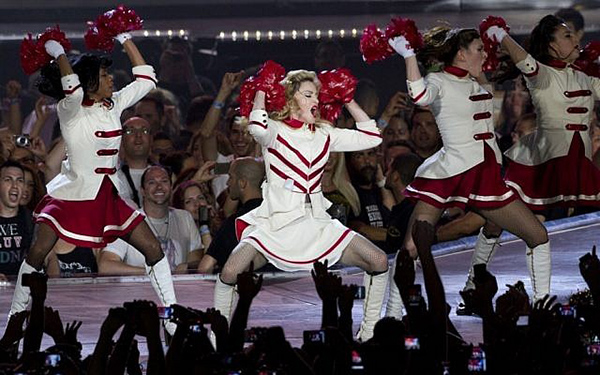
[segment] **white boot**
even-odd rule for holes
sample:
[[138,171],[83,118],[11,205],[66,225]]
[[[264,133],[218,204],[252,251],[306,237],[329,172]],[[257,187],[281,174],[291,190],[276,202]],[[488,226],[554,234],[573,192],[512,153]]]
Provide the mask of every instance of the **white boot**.
[[499,237],[488,238],[484,235],[482,227],[478,236],[477,240],[472,257],[470,267],[466,284],[463,290],[470,290],[475,289],[475,285],[473,280],[474,274],[473,266],[479,264],[488,264],[491,260],[495,252],[499,245]]
[[357,340],[364,342],[370,339],[373,335],[373,330],[376,323],[380,320],[383,301],[388,281],[389,271],[376,275],[370,275],[365,272],[364,279],[365,293],[363,319],[357,335]]
[[30,301],[30,288],[22,285],[22,276],[25,274],[30,274],[34,272],[38,272],[35,268],[30,265],[24,260],[21,265],[16,283],[12,301],[10,310],[8,316],[9,320],[13,314],[26,310]]
[[[163,306],[170,306],[177,303],[174,290],[172,277],[169,263],[165,255],[161,260],[152,266],[145,265],[147,275],[149,276],[151,284],[155,291],[160,301]],[[173,322],[165,321],[165,328],[170,335],[173,336],[175,332],[176,326]]]
[[214,291],[214,308],[220,311],[221,315],[223,315],[230,323],[231,313],[236,303],[236,299],[235,286],[224,283],[218,274],[217,278]]
[[401,321],[403,315],[403,311],[404,305],[398,288],[394,280],[394,277],[396,269],[396,265],[398,254],[396,253],[392,267],[389,272],[389,294],[387,303],[385,317],[393,317]]
[[551,262],[551,256],[549,242],[539,245],[532,249],[531,248],[527,248],[526,256],[527,266],[529,270],[533,292],[533,302],[537,301],[543,298],[546,294],[550,294]]

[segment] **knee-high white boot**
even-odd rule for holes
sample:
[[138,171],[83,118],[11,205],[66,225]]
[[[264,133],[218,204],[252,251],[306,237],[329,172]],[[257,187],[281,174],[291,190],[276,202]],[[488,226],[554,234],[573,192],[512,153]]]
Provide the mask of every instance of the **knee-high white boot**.
[[469,271],[467,280],[465,286],[463,290],[475,289],[475,285],[473,280],[474,274],[473,266],[479,264],[488,264],[491,260],[495,252],[499,245],[499,237],[488,238],[483,234],[483,229],[482,227],[478,236],[472,257]]
[[393,317],[397,319],[402,319],[404,305],[401,297],[400,292],[394,280],[394,277],[396,269],[396,265],[398,254],[397,252],[392,266],[389,272],[389,282],[388,280],[389,288],[389,293],[386,308],[385,316],[389,317]]
[[549,242],[539,245],[534,248],[527,248],[526,255],[527,266],[529,270],[533,292],[533,300],[534,302],[543,298],[546,294],[550,294],[551,274],[551,255]]
[[22,285],[22,276],[25,274],[30,274],[34,272],[38,272],[35,268],[30,265],[24,260],[21,265],[19,271],[18,276],[8,317],[10,318],[13,314],[26,310],[28,305],[30,301],[30,288]]
[[235,286],[224,283],[218,274],[214,291],[214,308],[220,311],[221,315],[223,315],[229,323],[231,318],[231,313],[236,303],[236,299]]
[[357,335],[357,340],[364,342],[372,337],[375,324],[380,320],[383,301],[388,281],[389,271],[375,275],[370,275],[365,272],[364,279],[365,293],[363,319]]
[[[152,266],[145,265],[146,272],[150,279],[151,284],[163,306],[169,306],[177,303],[173,285],[173,282],[170,268],[166,255],[158,262]],[[176,327],[174,323],[167,321],[164,322],[165,328],[170,335],[174,335]]]

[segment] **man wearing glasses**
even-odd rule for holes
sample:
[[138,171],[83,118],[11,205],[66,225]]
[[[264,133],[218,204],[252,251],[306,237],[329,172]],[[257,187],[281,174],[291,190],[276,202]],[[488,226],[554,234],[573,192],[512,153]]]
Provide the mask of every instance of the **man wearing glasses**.
[[150,164],[149,159],[152,140],[152,136],[150,132],[150,124],[144,119],[140,117],[131,117],[123,125],[123,132],[121,150],[122,163],[118,173],[120,179],[124,188],[122,196],[125,199],[130,199],[140,208],[140,196],[141,178],[144,171]]

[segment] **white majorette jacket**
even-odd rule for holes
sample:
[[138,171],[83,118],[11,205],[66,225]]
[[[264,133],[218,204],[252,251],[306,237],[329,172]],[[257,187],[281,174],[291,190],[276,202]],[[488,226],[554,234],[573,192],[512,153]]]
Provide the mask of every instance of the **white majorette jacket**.
[[537,62],[532,56],[528,55],[525,59],[517,64],[524,76],[536,110],[537,120],[537,131],[522,138],[513,147],[506,151],[506,156],[517,163],[530,166],[541,164],[551,159],[567,155],[575,132],[579,130],[585,149],[585,156],[591,160],[592,154],[591,142],[588,131],[593,115],[594,101],[600,99],[600,79],[589,76],[560,61],[553,61],[546,65]]
[[58,102],[57,112],[63,137],[66,143],[67,159],[62,162],[61,172],[47,184],[47,193],[54,198],[73,201],[94,200],[105,176],[109,177],[120,193],[122,192],[121,182],[116,173],[118,165],[118,154],[121,142],[122,130],[120,119],[122,111],[137,102],[156,86],[156,79],[153,67],[148,65],[141,65],[132,68],[135,80],[123,89],[113,94],[112,98],[102,103],[88,103],[84,98],[84,93],[76,73],[62,77],[62,85],[66,96]]
[[265,110],[253,110],[250,115],[249,132],[262,147],[266,171],[266,181],[262,184],[264,202],[255,211],[256,217],[268,218],[272,230],[277,230],[305,215],[307,196],[310,200],[313,218],[329,220],[330,216],[325,211],[332,205],[323,195],[321,189],[322,174],[330,152],[356,151],[375,147],[381,143],[381,136],[374,120],[356,123],[357,130],[339,129],[329,125],[321,124],[317,126],[304,124],[296,120],[281,122],[270,119]]
[[475,79],[470,77],[467,71],[453,66],[445,68],[443,72],[430,73],[425,77],[413,82],[407,81],[409,95],[416,105],[423,106],[429,105],[434,116],[443,142],[443,147],[437,152],[426,160],[417,170],[416,177],[435,179],[441,179],[451,177],[466,171],[484,161],[484,141],[494,152],[497,162],[501,164],[501,153],[495,140],[493,118],[493,95],[482,87]]

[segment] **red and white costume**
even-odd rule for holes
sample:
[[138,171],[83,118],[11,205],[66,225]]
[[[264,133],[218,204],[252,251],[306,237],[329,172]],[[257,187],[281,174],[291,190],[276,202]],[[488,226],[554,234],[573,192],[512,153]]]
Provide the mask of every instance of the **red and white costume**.
[[375,147],[382,142],[379,130],[373,120],[356,124],[358,130],[340,129],[324,124],[320,125],[306,124],[296,120],[277,121],[270,119],[265,110],[253,110],[250,115],[249,132],[262,147],[266,170],[266,180],[262,185],[264,199],[262,205],[236,220],[236,234],[240,240],[253,246],[278,268],[285,271],[311,270],[314,262],[328,260],[329,265],[336,263],[351,240],[357,234],[330,217],[326,210],[332,205],[323,195],[321,189],[321,181],[324,168],[331,152],[357,151]]
[[523,201],[532,209],[541,209],[554,205],[564,205],[573,206],[579,204],[600,205],[600,171],[592,163],[592,147],[588,130],[593,115],[594,101],[600,99],[600,79],[588,76],[584,73],[561,61],[552,61],[547,65],[539,63],[530,55],[516,65],[524,75],[537,115],[537,131],[520,139],[513,147],[506,151],[506,156],[511,160],[505,176],[508,185],[518,192]]
[[145,65],[133,67],[134,82],[113,95],[111,99],[101,103],[84,101],[84,93],[76,73],[62,77],[62,84],[66,96],[56,106],[61,129],[67,147],[67,159],[62,163],[61,172],[46,185],[48,193],[36,208],[34,215],[37,221],[46,223],[64,240],[79,246],[94,247],[101,247],[132,230],[145,217],[118,197],[117,190],[122,192],[122,186],[117,174],[118,156],[121,141],[122,129],[120,118],[122,111],[134,104],[142,98],[152,89],[156,87],[156,77],[152,66]]
[[438,208],[457,206],[463,208],[468,205],[483,208],[491,208],[502,207],[517,198],[502,180],[500,175],[501,153],[497,145],[494,134],[492,94],[487,91],[463,69],[452,67],[445,67],[443,72],[431,73],[415,82],[407,81],[409,94],[415,103],[420,106],[429,106],[435,118],[444,146],[427,160],[418,168],[414,181],[406,188],[405,193],[410,198],[424,201]]

